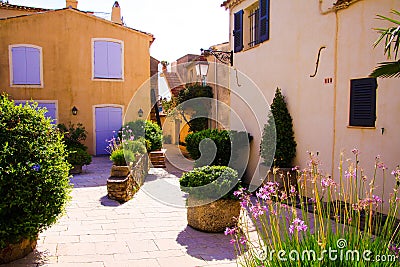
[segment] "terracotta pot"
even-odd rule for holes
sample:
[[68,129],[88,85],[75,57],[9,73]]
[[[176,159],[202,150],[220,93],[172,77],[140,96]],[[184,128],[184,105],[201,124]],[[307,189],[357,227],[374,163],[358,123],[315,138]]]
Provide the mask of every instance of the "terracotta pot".
[[189,195],[187,213],[187,217],[188,225],[196,229],[206,232],[223,232],[227,227],[231,227],[236,224],[240,214],[240,201],[232,199],[223,199],[217,200],[205,205],[199,206],[189,206],[194,203],[196,200],[190,198]]
[[24,257],[30,253],[35,249],[37,242],[37,238],[33,239],[24,239],[20,242],[15,244],[8,244],[5,248],[1,249],[0,250],[0,264],[3,264],[20,259]]

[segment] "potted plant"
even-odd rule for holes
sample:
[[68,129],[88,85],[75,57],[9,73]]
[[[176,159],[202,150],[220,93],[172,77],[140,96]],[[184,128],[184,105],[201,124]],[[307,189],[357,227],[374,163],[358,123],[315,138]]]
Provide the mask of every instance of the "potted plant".
[[88,147],[83,144],[87,137],[87,132],[84,127],[80,122],[76,126],[70,123],[68,127],[63,124],[59,124],[58,127],[59,131],[63,134],[64,138],[64,142],[66,145],[68,152],[69,152],[68,161],[73,167],[70,171],[70,174],[78,174],[82,172],[82,166],[90,164],[92,160],[91,156],[87,151]]
[[56,222],[64,212],[65,206],[69,198],[70,186],[68,173],[70,166],[66,160],[67,152],[60,133],[54,127],[49,119],[44,116],[46,109],[37,108],[37,103],[32,102],[24,106],[17,105],[4,94],[0,96],[0,147],[1,152],[0,161],[0,190],[1,194],[0,209],[0,265],[25,256],[35,248],[38,234]]
[[288,109],[287,104],[281,90],[277,87],[273,101],[270,108],[271,110],[268,117],[268,121],[264,128],[263,134],[260,147],[260,152],[261,156],[264,160],[264,166],[272,166],[273,168],[263,173],[269,181],[273,180],[279,183],[282,188],[289,190],[292,185],[297,187],[296,174],[292,171],[293,167],[293,160],[296,155],[296,142],[294,138],[293,121]]
[[222,232],[228,227],[235,225],[240,214],[240,203],[233,193],[238,190],[240,185],[240,180],[236,171],[229,167],[223,166],[204,166],[192,170],[183,174],[179,181],[180,181],[181,190],[188,193],[187,206],[187,217],[188,225],[196,229],[207,232]]

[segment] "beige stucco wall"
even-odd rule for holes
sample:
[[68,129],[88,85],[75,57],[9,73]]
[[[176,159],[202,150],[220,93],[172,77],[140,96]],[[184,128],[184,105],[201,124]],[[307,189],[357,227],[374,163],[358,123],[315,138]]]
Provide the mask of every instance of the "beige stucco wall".
[[[343,10],[322,15],[317,2],[305,4],[301,1],[284,0],[279,2],[270,1],[270,40],[234,55],[235,68],[247,75],[260,89],[271,104],[276,87],[280,87],[285,96],[293,119],[295,136],[297,143],[297,156],[294,164],[306,167],[308,158],[307,151],[319,151],[323,170],[337,178],[338,157],[342,149],[346,149],[349,157],[354,146],[362,151],[361,159],[366,171],[371,173],[375,156],[380,153],[391,170],[400,163],[400,144],[398,138],[400,131],[398,113],[400,108],[398,101],[400,95],[398,79],[378,80],[377,120],[375,129],[348,128],[350,79],[367,77],[379,62],[385,61],[382,45],[373,50],[373,44],[379,35],[372,28],[389,26],[385,22],[375,19],[377,14],[389,15],[390,9],[399,9],[399,2],[395,0],[376,0],[360,1]],[[250,110],[243,105],[236,96],[231,94],[231,107],[240,110],[246,129],[251,133],[257,131],[255,122],[248,119]],[[254,1],[244,1],[230,11],[230,34],[233,29],[233,14],[239,10],[251,5]],[[318,51],[322,45],[327,47],[321,51],[318,73],[314,78],[309,76],[314,73]],[[254,135],[252,155],[258,154],[260,136]],[[249,166],[251,172],[257,168],[254,155]],[[322,9],[326,10],[333,2],[323,1]],[[240,90],[231,79],[231,89],[240,93]],[[332,78],[332,83],[324,84],[324,78]],[[392,181],[387,183],[388,189],[393,185]],[[381,135],[381,128],[385,128],[385,133]],[[233,49],[232,36],[231,43]]]
[[[94,127],[94,106],[114,105],[123,107],[123,111],[125,111],[132,97],[141,84],[149,78],[150,69],[150,62],[149,47],[152,37],[71,9],[67,9],[29,16],[0,20],[0,89],[10,94],[13,99],[58,100],[58,123],[83,123],[89,134],[85,144],[89,146],[89,152],[93,154],[95,150]],[[43,55],[43,88],[20,88],[10,87],[9,62],[9,55],[8,48],[9,44],[31,44],[42,47]],[[123,41],[124,45],[124,81],[106,81],[92,80],[92,38],[111,38]],[[145,105],[151,101],[143,93],[142,99],[136,99]],[[75,105],[79,110],[77,116],[72,116],[71,109]]]

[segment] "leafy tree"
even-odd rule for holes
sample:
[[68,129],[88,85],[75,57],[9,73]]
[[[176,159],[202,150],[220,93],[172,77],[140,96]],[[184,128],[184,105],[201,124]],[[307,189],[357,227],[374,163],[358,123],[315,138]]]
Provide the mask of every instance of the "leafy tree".
[[[378,18],[388,21],[396,25],[388,28],[380,28],[376,29],[381,35],[374,44],[374,48],[375,47],[384,40],[385,44],[384,50],[384,54],[387,55],[387,59],[391,59],[394,53],[394,61],[381,62],[377,68],[369,75],[373,77],[388,78],[394,77],[399,78],[400,76],[400,60],[397,60],[398,56],[398,52],[400,44],[400,21],[387,17],[381,15],[377,15]],[[393,15],[400,16],[400,12],[395,10],[391,10]]]
[[293,125],[292,118],[288,110],[285,98],[282,94],[280,89],[277,87],[271,107],[271,111],[269,115],[268,123],[264,126],[264,130],[260,148],[261,156],[267,163],[272,161],[273,149],[273,144],[276,139],[276,147],[274,159],[274,166],[283,168],[286,167],[291,167],[294,158],[296,154],[296,147],[297,145],[294,136]]

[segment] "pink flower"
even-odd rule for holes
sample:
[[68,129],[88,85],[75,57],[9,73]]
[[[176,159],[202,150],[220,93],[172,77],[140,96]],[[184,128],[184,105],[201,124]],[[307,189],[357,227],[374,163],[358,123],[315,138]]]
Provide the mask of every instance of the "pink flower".
[[359,150],[357,148],[353,148],[352,151],[353,154],[355,155],[359,155]]
[[300,220],[299,218],[295,218],[292,223],[289,227],[289,233],[292,234],[293,234],[296,229],[297,232],[304,231],[304,233],[307,229],[308,228],[304,221]]
[[235,244],[236,242],[236,240],[235,239],[231,239],[230,242],[230,244]]
[[260,203],[256,203],[258,204],[252,206],[251,208],[250,206],[250,211],[253,217],[256,219],[260,216],[264,214],[264,210],[263,209],[260,205]]
[[239,241],[241,243],[239,244],[245,245],[247,243],[247,239],[243,236],[242,236]]
[[224,233],[226,235],[232,235],[236,234],[236,228],[231,228],[227,227]]

